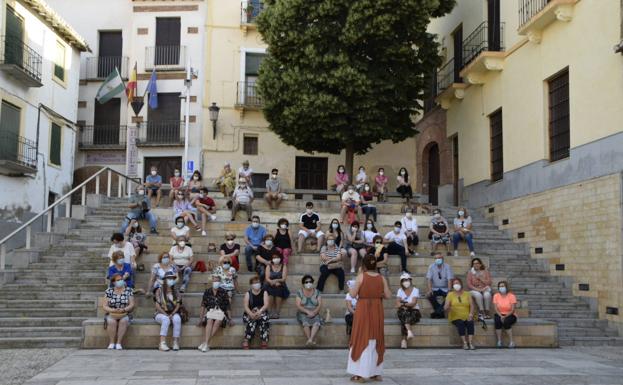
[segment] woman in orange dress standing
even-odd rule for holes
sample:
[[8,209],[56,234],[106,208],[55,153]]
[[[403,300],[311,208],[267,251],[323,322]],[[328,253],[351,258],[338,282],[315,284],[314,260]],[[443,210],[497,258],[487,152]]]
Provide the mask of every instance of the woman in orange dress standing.
[[382,380],[383,361],[385,349],[384,336],[384,310],[382,300],[391,298],[392,294],[384,277],[377,272],[375,255],[368,255],[363,260],[364,271],[357,276],[355,284],[349,292],[353,298],[358,297],[358,303],[354,314],[353,327],[350,342],[350,348],[347,371],[351,376],[351,381],[358,382],[364,382],[367,378],[378,381]]

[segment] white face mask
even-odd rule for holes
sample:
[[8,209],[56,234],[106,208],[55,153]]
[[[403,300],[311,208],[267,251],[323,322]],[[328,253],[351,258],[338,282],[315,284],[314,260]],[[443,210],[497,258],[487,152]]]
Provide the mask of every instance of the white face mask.
[[221,283],[217,281],[218,282],[213,282],[212,284],[212,288],[215,289],[219,289],[220,287],[220,285]]
[[307,283],[303,285],[305,286],[304,287],[307,289],[312,289],[313,287],[313,283]]
[[279,258],[273,258],[272,261],[272,263],[276,265],[281,263],[281,259]]
[[253,228],[257,228],[259,227],[259,223],[255,222],[253,222],[252,225]]
[[309,215],[311,215],[313,211],[311,210],[313,209],[310,208],[306,209],[306,213]]
[[341,168],[337,171],[340,173],[344,173],[344,169],[341,169]]
[[200,193],[199,196],[200,198],[204,198],[206,196],[202,193]]
[[453,289],[456,291],[460,291],[462,287],[460,284],[456,283],[454,284],[453,285]]
[[234,242],[233,240],[229,240],[225,242],[227,243],[227,245],[231,247],[234,243]]
[[277,174],[272,174],[272,178],[275,179],[277,178]]
[[400,227],[394,227],[394,231],[396,234],[400,233],[401,229]]
[[137,223],[135,223],[131,226],[134,228],[138,228],[139,224]]
[[339,224],[337,223],[332,223],[331,225],[333,229],[337,229],[339,226]]
[[458,211],[458,215],[460,216],[464,216],[464,211]]
[[409,281],[406,281],[402,282],[402,284],[403,288],[407,289],[408,288],[411,286],[411,282]]
[[406,215],[407,218],[411,219],[413,215],[411,212],[407,212]]
[[181,223],[177,223],[176,226],[176,227],[180,229],[184,227],[184,223],[182,221]]
[[199,177],[197,176],[193,176],[193,180],[199,180]]
[[151,175],[154,176],[158,175],[157,174],[157,171],[153,170],[155,171],[151,171]]
[[401,170],[400,175],[404,176],[406,172],[404,171],[402,171]]
[[281,224],[280,227],[282,229],[287,229],[288,227],[288,225],[286,224]]
[[379,171],[379,175],[383,176],[384,175],[384,171]]
[[354,189],[348,189],[348,193],[351,194],[355,193],[354,192]]
[[476,273],[476,270],[473,266],[471,269],[471,273],[474,274]]
[[139,196],[145,195],[143,194],[145,193],[144,190],[138,190],[137,192]]
[[174,175],[175,177],[179,177],[180,175],[180,173],[179,172],[175,172]]
[[370,189],[370,187],[369,186],[365,186],[364,189],[365,191],[369,191]]
[[178,243],[179,247],[184,248],[186,244],[186,242],[184,241],[178,241]]
[[351,227],[351,232],[354,233],[358,232],[359,229],[356,227]]
[[259,290],[261,288],[261,284],[259,283],[253,283],[251,286],[253,290]]
[[500,288],[498,289],[501,294],[506,294],[507,292],[507,288],[503,286],[500,286],[502,287],[498,287]]
[[327,245],[329,246],[333,246],[335,243],[335,241],[331,239],[329,240],[327,240]]
[[441,214],[437,213],[435,213],[434,216],[434,218],[439,219],[441,216]]
[[273,245],[273,241],[269,239],[264,242],[267,247],[271,247]]
[[373,226],[371,223],[368,223],[366,226],[368,230],[372,230]]

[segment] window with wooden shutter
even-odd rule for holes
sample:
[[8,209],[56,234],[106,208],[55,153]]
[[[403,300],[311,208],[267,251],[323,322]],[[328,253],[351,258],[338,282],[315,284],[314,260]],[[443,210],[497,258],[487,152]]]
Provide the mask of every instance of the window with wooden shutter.
[[61,131],[61,126],[55,123],[51,123],[50,138],[49,162],[54,165],[61,166],[61,146],[62,142]]
[[53,76],[62,82],[65,82],[65,64],[66,50],[65,45],[61,42],[57,40],[56,48],[54,64],[54,71]]
[[246,136],[246,134],[243,138],[243,154],[246,155],[258,155],[258,137],[256,136]]
[[550,161],[555,161],[569,157],[570,141],[570,116],[569,93],[569,73],[567,68],[563,71],[548,80],[549,108],[549,153]]
[[490,158],[491,180],[495,181],[503,179],[503,136],[502,113],[502,109],[500,108],[489,116],[490,126]]

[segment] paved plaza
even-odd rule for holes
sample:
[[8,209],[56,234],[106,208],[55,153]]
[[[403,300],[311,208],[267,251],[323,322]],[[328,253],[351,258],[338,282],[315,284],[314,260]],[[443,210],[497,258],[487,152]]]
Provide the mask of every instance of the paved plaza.
[[[128,350],[120,352],[103,350],[76,350],[25,383],[29,385],[219,385],[291,385],[351,384],[345,372],[347,354],[346,350],[269,350],[265,351],[213,350],[205,354],[191,350],[163,353],[153,350]],[[504,350],[484,349],[473,352],[451,349],[388,350],[386,357],[384,384],[451,385],[457,384],[476,385],[533,384],[596,385],[623,384],[623,353],[621,348],[600,347],[596,348],[529,349]]]

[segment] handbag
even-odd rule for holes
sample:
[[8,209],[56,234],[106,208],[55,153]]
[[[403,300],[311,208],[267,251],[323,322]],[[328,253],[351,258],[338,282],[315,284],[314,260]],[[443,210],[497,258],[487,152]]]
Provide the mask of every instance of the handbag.
[[206,263],[203,261],[200,260],[196,262],[193,270],[195,271],[202,272],[202,273],[207,271]]
[[190,312],[182,305],[181,304],[178,310],[178,313],[181,319],[182,323],[185,323],[189,321],[190,317]]
[[213,308],[208,311],[205,316],[206,319],[212,319],[221,321],[225,318],[225,314],[222,310],[217,308]]

